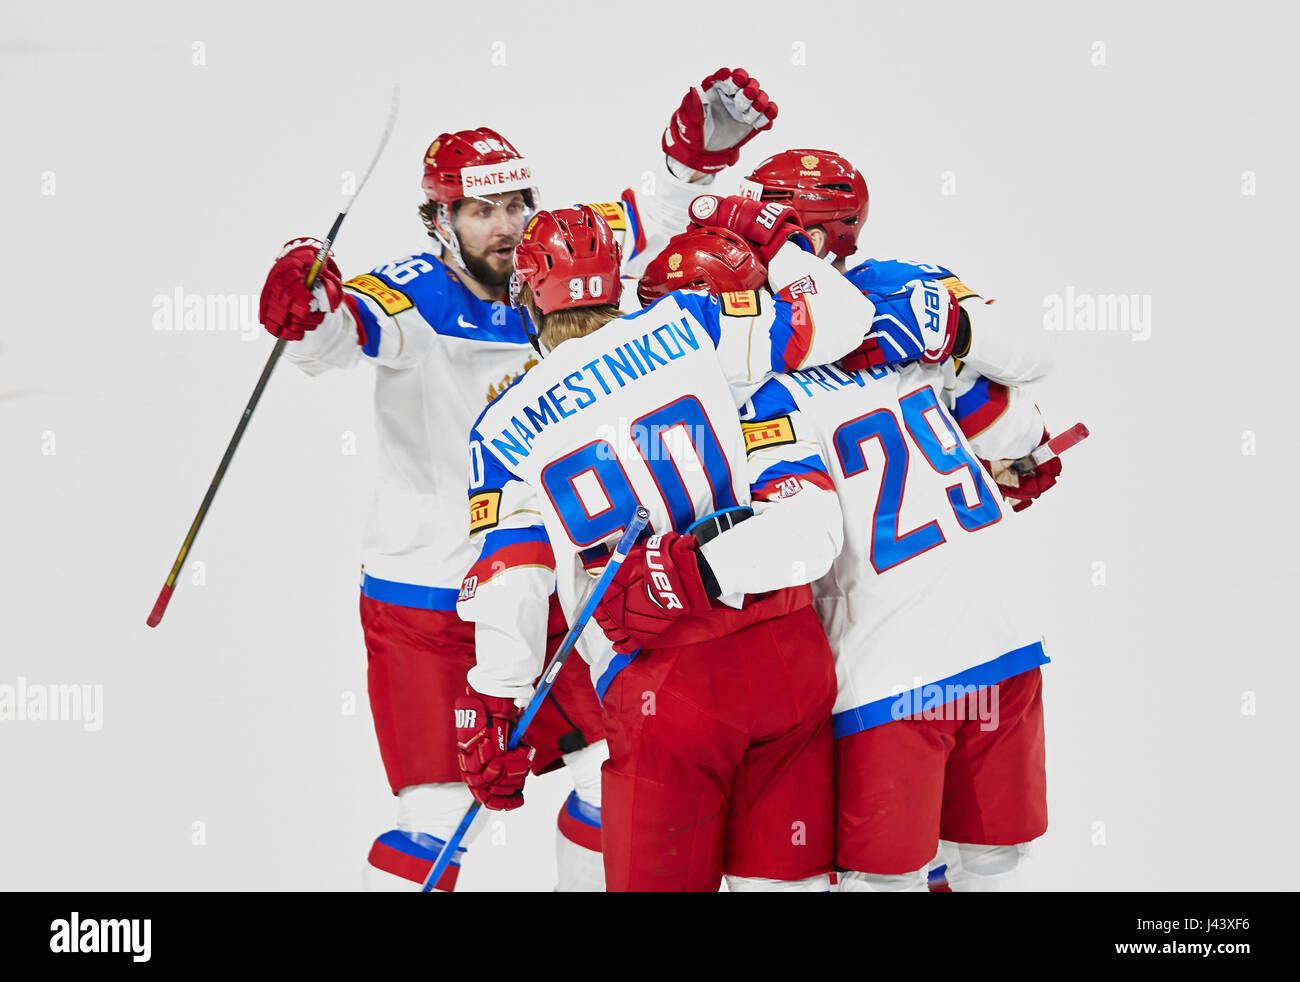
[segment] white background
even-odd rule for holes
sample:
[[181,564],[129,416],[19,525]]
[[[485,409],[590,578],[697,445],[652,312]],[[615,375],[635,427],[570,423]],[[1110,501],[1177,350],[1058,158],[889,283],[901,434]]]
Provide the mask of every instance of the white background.
[[[740,173],[787,146],[838,149],[865,170],[873,198],[859,256],[908,256],[948,265],[973,287],[1014,307],[1056,356],[1057,373],[1034,393],[1055,430],[1084,419],[1094,437],[1067,455],[1061,484],[1027,513],[1021,562],[1036,574],[1023,616],[1045,630],[1054,664],[1045,669],[1051,829],[1035,848],[1038,883],[1053,889],[1261,889],[1281,886],[1297,802],[1290,698],[1296,693],[1295,450],[1288,383],[1296,320],[1296,8],[1280,4],[862,4],[548,4],[543,10],[501,1],[485,4],[46,4],[9,7],[0,28],[2,327],[0,331],[0,681],[103,685],[103,729],[87,733],[79,722],[0,721],[0,889],[354,889],[372,837],[391,826],[394,812],[369,721],[356,587],[359,539],[375,464],[368,368],[311,380],[283,364],[272,380],[190,558],[205,565],[203,586],[188,565],[163,625],[146,629],[147,614],[273,342],[260,330],[155,331],[155,296],[258,293],[273,254],[289,236],[324,233],[343,200],[344,171],[361,171],[377,143],[391,78],[401,81],[403,106],[390,147],[344,228],[336,251],[346,276],[417,249],[420,157],[437,132],[485,124],[501,130],[537,164],[548,204],[611,199],[655,164],[661,128],[687,86],[725,63],[752,71],[781,107],[775,129],[746,147]],[[569,786],[563,774],[529,782],[529,806],[486,831],[464,871],[462,889],[551,889],[554,815]],[[1127,333],[1044,333],[1043,299],[1067,290],[1151,298],[1150,340]]]

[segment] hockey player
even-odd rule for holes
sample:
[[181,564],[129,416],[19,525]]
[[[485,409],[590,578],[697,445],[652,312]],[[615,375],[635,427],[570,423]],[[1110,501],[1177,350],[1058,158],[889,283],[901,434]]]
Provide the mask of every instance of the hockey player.
[[[444,842],[471,802],[457,766],[451,707],[473,662],[473,628],[455,617],[455,599],[465,570],[473,559],[466,534],[464,439],[479,409],[536,362],[518,315],[504,302],[514,247],[538,201],[530,164],[497,132],[484,128],[439,135],[424,159],[422,218],[429,236],[421,250],[343,283],[331,258],[311,295],[303,284],[317,244],[305,239],[291,241],[278,257],[262,293],[261,319],[271,333],[294,341],[286,355],[310,375],[367,361],[376,365],[375,396],[380,472],[364,546],[360,605],[368,659],[368,690],[383,762],[399,807],[396,827],[375,839],[366,868],[371,889],[417,889]],[[653,194],[595,206],[624,240],[630,258],[684,225],[686,204],[751,137],[769,126],[777,111],[755,80],[739,69],[721,70],[690,91],[668,125],[679,137],[658,174]],[[536,751],[535,772],[566,762],[576,786],[559,815],[557,845],[561,889],[601,889],[599,767],[606,754],[595,695],[576,672],[560,684],[528,735]],[[452,890],[459,868],[459,854],[437,887]],[[553,643],[566,628],[556,606],[549,624]]]
[[805,464],[810,448],[792,437],[746,459],[737,406],[769,372],[825,360],[858,344],[875,311],[848,283],[785,238],[800,231],[789,209],[767,207],[758,218],[722,203],[732,231],[763,245],[773,284],[807,280],[810,289],[792,304],[742,292],[714,300],[698,293],[673,293],[644,311],[619,317],[618,246],[590,207],[540,213],[530,223],[515,257],[521,304],[536,322],[542,362],[486,409],[472,431],[470,500],[480,555],[461,588],[460,614],[477,625],[478,663],[469,676],[472,692],[457,704],[463,769],[477,799],[496,809],[522,794],[526,757],[503,749],[541,666],[546,597],[554,589],[570,619],[638,502],[650,509],[652,536],[632,551],[597,611],[597,619],[614,645],[589,628],[579,646],[603,702],[610,758],[604,769],[602,813],[607,886],[612,890],[716,890],[725,872],[732,888],[826,889],[830,855],[829,712],[834,675],[805,583],[826,569],[838,549],[838,516],[822,469]]
[[[1046,829],[1041,687],[1042,642],[1014,622],[1007,599],[1015,591],[1016,565],[1005,545],[1004,505],[942,401],[944,365],[914,361],[898,366],[819,366],[775,377],[760,389],[745,410],[746,428],[771,434],[795,419],[820,441],[841,499],[846,542],[830,573],[814,584],[819,612],[836,656],[839,691],[836,706],[837,863],[842,890],[926,890],[926,867],[940,850],[953,891],[1005,889],[1012,885],[1026,844]],[[670,270],[684,271],[688,280],[717,291],[730,289],[754,262],[743,246],[706,239],[699,231],[676,237],[646,268],[639,290],[649,302],[671,288]],[[966,418],[991,448],[1013,447],[1044,430],[1037,408],[1017,393],[991,421],[974,412]],[[932,625],[936,610],[955,631],[938,633]]]
[[[1047,362],[1036,352],[1012,343],[1001,322],[1003,309],[985,301],[943,266],[906,261],[867,259],[849,270],[848,259],[854,252],[869,210],[869,193],[863,174],[841,155],[827,150],[792,149],[766,159],[741,184],[741,193],[756,200],[777,202],[794,208],[807,229],[816,255],[832,259],[833,266],[869,296],[890,296],[921,279],[937,279],[962,305],[957,330],[948,335],[912,331],[899,321],[880,319],[877,329],[844,363],[851,368],[912,362],[945,363],[945,400],[1005,497],[1013,498],[1013,509],[1021,510],[1054,484],[1062,469],[1059,457],[1021,474],[1008,466],[1051,437],[1047,430],[1032,427],[1037,414],[1018,386],[1041,379],[1047,373]],[[989,428],[1006,414],[1006,421],[993,432]]]

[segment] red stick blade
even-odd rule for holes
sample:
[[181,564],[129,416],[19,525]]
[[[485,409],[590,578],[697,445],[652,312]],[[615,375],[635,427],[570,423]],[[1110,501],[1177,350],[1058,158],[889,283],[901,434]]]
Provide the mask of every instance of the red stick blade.
[[1058,455],[1081,441],[1090,435],[1088,428],[1080,422],[1047,442],[1054,454]]
[[155,627],[159,624],[168,605],[172,594],[174,591],[174,586],[164,585],[152,609],[147,621],[148,627]]

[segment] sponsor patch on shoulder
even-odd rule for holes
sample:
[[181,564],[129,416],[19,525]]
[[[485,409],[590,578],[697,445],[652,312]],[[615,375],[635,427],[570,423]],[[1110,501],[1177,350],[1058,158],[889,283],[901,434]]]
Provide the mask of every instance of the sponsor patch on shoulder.
[[814,295],[818,292],[814,279],[809,275],[784,287],[778,295],[781,299],[792,301],[799,296],[808,295]]
[[458,602],[472,599],[475,597],[479,578],[475,575],[469,575],[463,580],[461,589],[458,595]]
[[976,293],[966,286],[955,276],[949,276],[940,280],[940,284],[946,288],[953,296],[955,300],[959,302],[967,298],[979,296]]
[[470,520],[470,534],[494,527],[499,523],[499,510],[502,492],[498,490],[489,490],[476,493],[469,498]]
[[746,422],[741,423],[745,441],[746,452],[749,453],[761,448],[795,443],[791,417],[786,415],[762,421]]
[[411,308],[415,305],[406,294],[390,286],[382,280],[371,274],[362,274],[347,281],[344,285],[375,300],[390,316]]
[[719,295],[723,313],[729,316],[742,317],[751,317],[756,316],[762,311],[758,292],[752,291],[740,291],[726,292]]
[[606,202],[604,203],[592,203],[588,205],[603,218],[612,230],[625,230],[628,226],[623,206],[619,203]]

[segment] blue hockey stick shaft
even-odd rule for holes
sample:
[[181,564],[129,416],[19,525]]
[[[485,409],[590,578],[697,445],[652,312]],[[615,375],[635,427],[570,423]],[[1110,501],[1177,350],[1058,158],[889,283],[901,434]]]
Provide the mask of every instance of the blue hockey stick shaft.
[[[553,659],[524,713],[514,728],[507,749],[512,750],[516,748],[536,713],[545,699],[559,671],[624,560],[649,521],[649,511],[639,504],[636,510],[599,578]],[[476,799],[438,855],[422,887],[422,892],[431,892],[447,867],[482,806]]]

